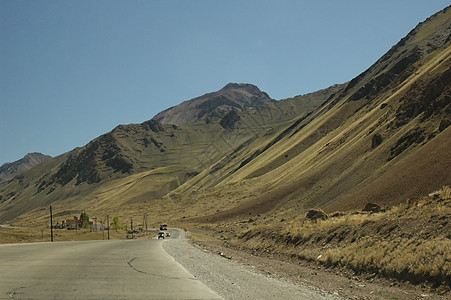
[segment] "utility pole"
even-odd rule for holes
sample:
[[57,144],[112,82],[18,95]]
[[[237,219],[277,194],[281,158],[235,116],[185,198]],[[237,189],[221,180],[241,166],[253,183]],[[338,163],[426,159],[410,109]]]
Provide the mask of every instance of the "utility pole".
[[51,235],[51,242],[53,242],[53,222],[52,211],[52,207],[50,204],[50,219]]
[[110,239],[110,235],[109,230],[110,229],[109,226],[110,228],[109,223],[109,215],[107,215],[107,223],[108,237],[108,241]]
[[133,220],[131,216],[130,220],[131,218],[131,225],[132,239],[134,239],[133,230]]

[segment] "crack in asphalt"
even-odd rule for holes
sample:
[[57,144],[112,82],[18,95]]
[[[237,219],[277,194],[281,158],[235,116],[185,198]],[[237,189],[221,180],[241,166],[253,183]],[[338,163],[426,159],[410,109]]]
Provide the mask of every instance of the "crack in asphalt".
[[[184,279],[180,277],[178,277],[168,276],[151,273],[144,271],[141,270],[132,265],[132,262],[138,258],[139,257],[135,257],[126,263],[130,266],[128,267],[132,268],[135,271],[143,274],[152,276],[165,279]],[[193,277],[191,277],[187,279],[193,280],[197,280],[197,278]]]
[[140,273],[142,273],[148,275],[153,275],[155,274],[151,274],[138,269],[132,265],[132,262],[139,257],[134,257],[136,258],[131,259],[128,263],[129,266],[134,270]]
[[38,281],[38,283],[28,286],[23,286],[16,288],[11,291],[5,293],[11,298],[14,298],[14,295],[17,295],[24,294],[19,292],[20,290],[29,288],[37,286],[39,283]]

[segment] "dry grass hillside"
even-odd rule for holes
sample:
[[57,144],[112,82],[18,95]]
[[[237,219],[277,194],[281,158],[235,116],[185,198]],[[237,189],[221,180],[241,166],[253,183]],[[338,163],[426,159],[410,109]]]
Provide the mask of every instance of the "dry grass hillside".
[[[323,103],[330,95],[343,87],[338,85],[325,90],[275,103],[264,93],[260,92],[257,87],[247,84],[229,84],[219,92],[209,94],[183,103],[194,107],[200,103],[212,103],[212,108],[230,111],[221,118],[210,116],[208,123],[205,116],[185,125],[165,124],[152,120],[139,124],[122,125],[90,142],[85,146],[59,156],[31,170],[18,175],[6,186],[0,189],[0,222],[10,221],[17,217],[31,212],[36,215],[51,204],[69,207],[73,210],[103,211],[105,207],[99,204],[106,200],[108,209],[122,211],[126,205],[140,203],[144,204],[157,200],[188,181],[238,148],[245,148],[251,141],[285,126],[299,110],[311,110]],[[225,93],[226,97],[239,96],[234,102],[236,106],[242,102],[242,110],[225,109],[223,102],[216,103],[217,98],[223,99]],[[253,103],[258,106],[250,108],[245,106]],[[171,109],[164,114],[170,116]],[[124,184],[128,188],[123,192]]]
[[[50,203],[82,207],[101,211],[105,201],[110,209],[127,210],[123,205],[167,201],[178,206],[196,202],[199,212],[190,214],[210,222],[235,217],[291,209],[301,213],[312,207],[320,207],[328,211],[357,208],[369,200],[388,205],[400,203],[407,198],[418,197],[449,183],[451,179],[447,167],[450,163],[449,147],[451,50],[449,41],[451,17],[451,10],[446,9],[420,24],[364,73],[344,85],[337,85],[319,92],[252,108],[248,110],[230,110],[220,120],[209,122],[201,118],[187,125],[162,124],[153,120],[140,124],[122,125],[84,146],[55,158],[14,178],[11,183],[0,190],[0,220],[6,221],[35,210],[47,207]],[[267,97],[252,85],[228,85],[222,91],[203,96],[184,103],[196,107],[197,102],[208,103],[226,93],[229,98],[238,93],[244,100],[242,107],[257,96]],[[213,211],[201,208],[203,203],[217,208]],[[152,207],[156,212],[163,209]]]
[[51,156],[46,155],[39,153],[29,153],[24,157],[17,161],[10,163],[6,163],[0,166],[0,186],[6,185],[10,179],[26,170],[27,170],[51,158]]
[[244,248],[259,253],[282,253],[293,258],[317,262],[329,267],[343,267],[351,269],[357,273],[364,273],[387,277],[392,277],[416,283],[428,281],[438,286],[445,285],[451,286],[451,225],[449,218],[451,214],[451,187],[444,187],[439,191],[416,201],[409,201],[380,212],[353,211],[346,213],[337,213],[315,220],[303,216],[299,216],[288,221],[274,223],[260,217],[246,222],[239,222],[225,226],[210,225],[212,229],[220,233],[231,247]]
[[[225,199],[217,199],[218,191],[226,191],[237,194],[234,207],[195,220],[213,222],[231,218],[296,208],[298,214],[315,206],[331,211],[339,209],[356,209],[371,200],[386,205],[396,205],[410,198],[418,198],[451,182],[450,163],[451,77],[451,49],[448,37],[451,32],[451,10],[447,9],[422,23],[371,68],[348,84],[346,88],[335,94],[316,111],[302,115],[284,127],[270,130],[266,133],[246,142],[245,147],[240,147],[172,193],[173,197],[184,196],[195,187],[193,197],[215,199],[220,203]],[[433,32],[429,39],[424,36],[424,32]],[[429,30],[429,26],[437,28],[437,32]],[[373,78],[380,78],[380,82]]]
[[[366,71],[349,82],[310,94],[275,102],[253,85],[232,84],[219,91],[185,102],[181,106],[169,109],[154,119],[141,124],[121,125],[84,146],[47,161],[17,176],[7,185],[0,188],[0,222],[39,227],[48,222],[48,205],[53,205],[57,220],[63,220],[86,210],[91,217],[104,220],[107,215],[120,217],[125,222],[133,218],[137,227],[143,226],[143,215],[147,214],[152,226],[164,221],[181,226],[211,228],[221,236],[227,233],[237,248],[266,249],[316,261],[329,266],[344,266],[359,272],[370,272],[403,279],[449,283],[449,196],[449,187],[443,190],[440,198],[422,199],[431,192],[451,184],[451,9],[447,8],[421,23]],[[322,209],[327,214],[343,210],[344,215],[315,223],[305,221],[304,216],[311,208]],[[349,211],[361,210],[370,201],[389,209],[385,213],[351,215]],[[410,266],[392,256],[400,253],[416,262]],[[424,249],[431,249],[437,259],[428,260]],[[166,124],[166,120],[175,120],[178,124]],[[183,116],[184,106],[190,115]]]
[[88,209],[96,204],[88,199],[97,199],[96,193],[117,184],[113,190],[121,190],[123,180],[130,182],[136,179],[146,178],[148,185],[135,193],[125,193],[120,201],[113,201],[119,197],[109,198],[109,207],[121,206],[126,202],[136,202],[160,198],[179,185],[193,177],[207,165],[222,156],[222,151],[212,151],[211,147],[212,143],[225,151],[251,137],[252,131],[240,130],[241,135],[232,137],[218,124],[194,124],[190,126],[163,125],[153,121],[149,121],[142,124],[122,125],[92,141],[87,145],[50,160],[17,176],[6,186],[0,189],[0,220],[9,220],[35,209],[46,207],[51,203],[69,203],[73,206],[84,206]]

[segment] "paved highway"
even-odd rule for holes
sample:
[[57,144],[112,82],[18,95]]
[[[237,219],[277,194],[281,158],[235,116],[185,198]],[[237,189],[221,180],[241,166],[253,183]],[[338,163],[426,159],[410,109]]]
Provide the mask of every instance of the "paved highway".
[[[0,299],[155,299],[222,299],[193,276],[162,249],[163,240],[153,240],[127,240],[43,243],[0,245]],[[174,231],[174,239],[179,232]]]

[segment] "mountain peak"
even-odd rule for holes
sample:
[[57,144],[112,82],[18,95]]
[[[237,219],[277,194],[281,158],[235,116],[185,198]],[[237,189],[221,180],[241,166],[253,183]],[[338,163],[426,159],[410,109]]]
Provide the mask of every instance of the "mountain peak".
[[27,154],[23,157],[30,160],[35,159],[42,159],[51,158],[51,156],[45,155],[41,153],[37,152],[32,152]]
[[209,93],[204,95],[184,102],[176,106],[170,108],[156,115],[153,119],[161,123],[172,124],[186,124],[198,121],[204,121],[215,119],[219,120],[232,110],[238,111],[245,111],[251,109],[259,108],[270,103],[275,102],[275,100],[271,99],[267,93],[263,92],[255,85],[244,83],[229,83],[217,92]]
[[247,83],[228,83],[228,84],[224,86],[221,90],[235,90],[239,89],[244,90],[251,92],[251,91],[255,93],[261,93],[261,90],[255,85]]
[[51,156],[46,155],[39,153],[35,152],[33,153],[29,153],[21,159],[14,162],[8,163],[3,164],[0,168],[0,186],[4,184],[9,180],[20,173],[33,167],[51,158]]

